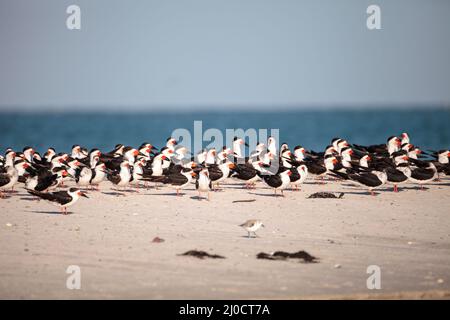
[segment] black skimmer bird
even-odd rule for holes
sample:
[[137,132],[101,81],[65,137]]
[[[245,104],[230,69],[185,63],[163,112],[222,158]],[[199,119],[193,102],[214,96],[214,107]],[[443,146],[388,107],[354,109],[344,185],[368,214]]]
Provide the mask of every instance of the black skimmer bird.
[[91,186],[92,186],[98,190],[99,190],[99,186],[101,182],[107,180],[107,169],[105,164],[103,163],[98,163],[94,169],[92,169],[92,174],[90,182]]
[[16,157],[17,153],[10,149],[5,153],[4,162],[4,167],[8,167],[6,166],[12,167],[14,166],[14,162],[16,159]]
[[[17,182],[19,177],[17,171],[14,166],[6,166],[4,169],[5,172],[1,172],[0,175],[0,197],[4,197],[3,191],[11,188],[12,189]],[[27,165],[26,163],[23,165]]]
[[116,156],[122,156],[123,154],[123,149],[126,147],[122,144],[116,144],[113,150],[109,151],[110,152],[105,153],[105,156],[115,157]]
[[356,182],[366,187],[368,187],[368,189],[372,196],[376,195],[375,194],[373,190],[380,187],[386,183],[387,181],[387,176],[385,172],[375,171],[365,171],[361,172],[349,173],[348,176],[351,180]]
[[401,142],[402,146],[404,144],[409,144],[410,142],[410,138],[408,134],[408,133],[405,132],[401,134]]
[[129,184],[130,181],[132,177],[130,170],[130,165],[128,161],[125,160],[121,162],[119,171],[111,171],[107,172],[107,179],[119,188],[122,187],[125,189]]
[[56,155],[56,152],[54,148],[48,148],[46,152],[44,154],[44,158],[48,164],[49,163],[50,163],[52,158]]
[[283,190],[287,188],[289,185],[291,181],[290,180],[290,175],[293,173],[288,169],[284,168],[280,168],[280,172],[279,172],[275,174],[263,174],[259,172],[257,173],[260,177],[269,187],[273,188],[275,196],[277,195],[277,190],[280,190],[282,196],[284,197]]
[[196,161],[198,164],[203,165],[206,159],[207,151],[206,149],[203,149],[197,153],[195,157],[192,158],[192,161]]
[[[300,191],[300,187],[299,186],[305,182],[308,175],[308,169],[306,165],[301,165],[297,167],[293,166],[290,170],[291,170],[291,174],[290,178],[291,182],[291,186],[293,190]],[[291,178],[295,176],[295,179]],[[297,177],[298,174],[298,179]]]
[[261,220],[251,219],[252,220],[248,220],[239,226],[244,228],[248,233],[248,238],[250,238],[251,234],[252,232],[256,238],[257,237],[256,232],[259,228],[264,227],[264,225],[262,221]]
[[368,146],[364,146],[353,144],[354,148],[365,153],[369,153],[378,155],[383,156],[387,156],[392,154],[400,150],[401,143],[401,139],[395,136],[390,136],[387,140],[387,144],[372,145]]
[[201,194],[202,192],[206,192],[208,201],[210,200],[210,192],[212,189],[212,184],[210,179],[209,176],[208,170],[206,168],[201,170],[198,174],[195,184],[196,190],[198,191],[199,195],[198,199],[201,200]]
[[31,147],[28,146],[23,148],[23,154],[25,158],[29,163],[33,163],[34,162],[34,158],[33,156],[35,153],[34,149]]
[[372,159],[370,156],[371,155],[366,154],[362,156],[359,161],[359,166],[364,168],[368,168],[369,166],[369,164]]
[[438,177],[437,180],[440,181],[439,174],[442,173],[445,175],[450,175],[450,150],[441,150],[439,151],[433,151],[431,155],[434,159],[433,163],[437,169],[438,173]]
[[207,165],[205,166],[212,165],[216,164],[216,159],[217,153],[215,148],[211,148],[213,149],[208,150],[205,160],[205,163],[203,164]]
[[167,165],[165,166],[167,169],[170,165],[170,163],[169,158],[165,155],[161,153],[154,157],[151,163],[147,162],[146,166],[144,168],[143,166],[143,171],[142,178],[146,178],[158,176],[162,176],[164,172],[164,164],[166,161]]
[[324,158],[308,158],[304,161],[298,164],[305,164],[307,167],[309,175],[310,174],[317,179],[320,178],[322,183],[324,183],[324,176],[329,173],[333,171],[342,169],[342,165],[339,161],[335,156],[331,154],[327,154]]
[[57,206],[59,206],[62,214],[67,214],[67,207],[71,206],[76,203],[81,196],[88,198],[88,196],[83,192],[76,188],[71,188],[67,191],[51,192],[42,192],[31,190],[26,190],[31,194],[47,201],[48,201]]
[[234,137],[233,142],[232,148],[233,154],[239,163],[244,163],[245,161],[245,157],[244,146],[248,146],[248,145],[242,138]]
[[136,188],[139,188],[140,184],[140,180],[144,173],[144,169],[143,169],[147,164],[146,158],[144,157],[137,159],[133,166],[132,174],[132,178],[130,182],[132,182]]
[[299,145],[294,148],[294,159],[299,162],[303,161],[305,158],[306,149]]
[[62,167],[56,167],[50,171],[46,170],[41,170],[34,173],[29,177],[27,179],[25,183],[25,188],[35,191],[45,192],[56,189],[59,185],[60,186],[64,178],[71,175]]
[[71,158],[76,159],[81,159],[85,158],[85,156],[82,152],[82,147],[79,145],[73,145],[72,148],[71,154]]
[[267,145],[267,150],[274,155],[277,155],[277,147],[276,143],[277,143],[275,138],[271,136],[268,138]]
[[398,168],[404,166],[402,167],[408,166],[408,160],[407,151],[401,150],[396,152],[391,155],[391,161],[379,161],[373,164],[373,168],[378,171],[382,171],[386,173],[387,178],[387,182],[393,185],[393,191],[398,193],[398,185],[408,182],[408,178],[403,171]]
[[398,185],[404,183],[408,181],[408,177],[403,171],[398,169],[399,168],[391,167],[385,167],[385,172],[387,176],[387,181],[395,186],[394,187],[393,191],[398,193]]
[[212,164],[207,166],[207,169],[209,174],[209,178],[211,179],[213,187],[214,190],[218,190],[219,186],[220,183],[227,179],[232,169],[233,169],[237,166],[232,162],[224,162],[226,163],[218,164]]
[[151,144],[147,142],[145,142],[141,144],[141,145],[138,149],[138,150],[140,154],[145,156],[146,161],[150,160],[151,156],[157,149],[156,147]]
[[179,196],[181,195],[180,190],[190,185],[192,181],[192,178],[196,176],[196,173],[191,169],[185,168],[179,165],[171,169],[171,172],[163,176],[157,177],[144,178],[139,180],[148,181],[159,182],[165,184],[171,185],[176,191],[176,195]]
[[285,168],[289,169],[291,172],[290,178],[291,186],[292,190],[296,190],[299,191],[299,185],[304,182],[307,176],[308,171],[306,165],[295,166],[293,163],[298,163],[295,158],[295,157],[288,148],[284,147],[279,150],[283,149],[280,155],[280,165]]
[[247,189],[250,188],[255,187],[255,183],[261,178],[257,175],[261,170],[260,163],[258,162],[253,162],[249,163],[239,164],[240,163],[235,164],[231,177],[241,180],[245,181],[245,186]]
[[[31,166],[26,160],[21,159],[19,160],[14,161],[14,168],[16,169],[18,176],[18,182],[23,183],[25,183],[28,176],[35,171]],[[0,172],[2,171],[0,168]],[[13,185],[12,190],[14,187]]]
[[431,182],[437,178],[437,170],[435,166],[432,162],[426,162],[419,160],[409,159],[412,164],[419,166],[414,168],[408,167],[399,167],[398,169],[403,171],[404,175],[408,176],[410,182],[420,185],[421,190],[425,190],[424,189],[423,185]]

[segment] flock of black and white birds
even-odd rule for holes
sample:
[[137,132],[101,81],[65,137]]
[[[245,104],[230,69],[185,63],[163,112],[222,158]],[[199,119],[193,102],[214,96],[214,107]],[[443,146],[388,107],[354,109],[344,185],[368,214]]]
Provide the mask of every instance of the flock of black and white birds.
[[[373,195],[375,189],[387,184],[393,185],[393,192],[398,192],[398,186],[407,182],[417,184],[423,189],[423,185],[435,181],[439,181],[441,176],[450,175],[450,150],[424,150],[412,145],[408,133],[402,133],[400,137],[394,136],[388,138],[386,144],[364,146],[350,143],[340,138],[334,138],[322,153],[308,150],[298,144],[292,151],[285,142],[278,149],[276,140],[272,137],[268,138],[267,144],[258,143],[253,151],[247,157],[244,149],[248,146],[243,139],[235,137],[231,147],[204,150],[193,156],[187,148],[177,144],[176,139],[168,138],[165,146],[159,149],[149,143],[143,143],[139,148],[119,144],[111,151],[104,153],[97,149],[88,150],[79,145],[74,145],[70,153],[58,153],[51,147],[42,155],[31,147],[26,147],[20,152],[8,148],[3,156],[0,156],[0,196],[5,198],[5,193],[13,191],[16,184],[22,184],[27,191],[34,196],[51,202],[60,207],[62,213],[67,213],[67,207],[71,206],[82,196],[87,197],[86,190],[99,190],[101,184],[107,182],[112,183],[117,190],[127,191],[144,187],[168,185],[174,188],[178,196],[180,191],[193,183],[199,194],[198,199],[205,193],[210,200],[210,191],[220,190],[220,185],[228,179],[235,179],[244,183],[244,188],[255,188],[256,182],[261,181],[273,189],[276,196],[278,190],[282,196],[285,189],[299,190],[302,183],[308,178],[315,179],[324,184],[324,176],[336,180],[347,180],[363,186]],[[77,187],[67,188],[68,183]]]

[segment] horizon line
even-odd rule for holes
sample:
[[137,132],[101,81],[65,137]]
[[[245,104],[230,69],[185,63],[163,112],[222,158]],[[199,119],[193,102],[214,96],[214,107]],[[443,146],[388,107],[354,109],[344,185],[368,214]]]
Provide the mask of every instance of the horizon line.
[[[46,106],[42,107],[22,105],[8,106],[0,106],[0,113],[46,113],[50,112],[61,113],[86,113],[93,112],[136,113],[173,113],[208,112],[215,113],[228,111],[239,112],[265,112],[314,111],[329,111],[333,110],[352,111],[368,111],[392,109],[403,110],[435,110],[439,109],[443,110],[450,109],[450,102],[445,102],[441,103],[373,103],[331,104],[300,104],[296,105],[290,104],[278,105],[219,105],[217,104],[209,106],[200,105],[194,106],[162,106],[135,105],[131,106],[121,105],[101,105],[99,104],[90,106],[84,105]],[[276,106],[276,110],[272,109]]]

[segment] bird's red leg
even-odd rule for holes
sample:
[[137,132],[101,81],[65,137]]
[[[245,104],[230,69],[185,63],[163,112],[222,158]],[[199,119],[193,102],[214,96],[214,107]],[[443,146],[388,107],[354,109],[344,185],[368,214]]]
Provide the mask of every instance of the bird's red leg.
[[398,188],[396,184],[394,184],[394,192],[398,192]]

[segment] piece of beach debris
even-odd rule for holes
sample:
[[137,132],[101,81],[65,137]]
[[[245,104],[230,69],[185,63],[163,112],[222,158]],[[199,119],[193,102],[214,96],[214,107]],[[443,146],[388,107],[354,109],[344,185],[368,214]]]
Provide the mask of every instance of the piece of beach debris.
[[315,257],[311,255],[305,251],[301,250],[301,251],[290,253],[282,251],[277,251],[272,254],[268,254],[263,252],[257,254],[257,259],[277,260],[298,259],[303,260],[304,263],[317,263],[318,258]]
[[12,227],[14,225],[10,223],[6,223],[7,228],[8,227]]
[[232,203],[236,203],[249,202],[254,202],[257,200],[255,199],[244,199],[242,200],[236,200],[232,201]]
[[153,238],[152,242],[155,243],[161,243],[165,241],[164,239],[158,237],[154,237],[156,238]]
[[307,198],[330,198],[339,199],[343,198],[344,194],[343,192],[340,193],[336,196],[335,194],[327,192],[317,192],[312,194]]
[[178,254],[181,256],[192,256],[201,259],[207,258],[218,259],[225,259],[225,257],[215,254],[210,254],[204,251],[192,250],[190,250],[182,254]]

